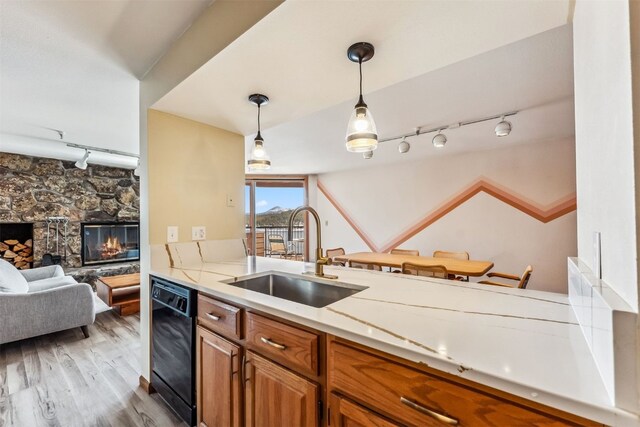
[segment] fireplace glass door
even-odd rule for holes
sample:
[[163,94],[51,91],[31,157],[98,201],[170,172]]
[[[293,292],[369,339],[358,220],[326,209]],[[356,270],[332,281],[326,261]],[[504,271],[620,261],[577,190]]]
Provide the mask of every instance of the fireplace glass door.
[[137,224],[83,224],[82,229],[82,255],[83,265],[89,265],[118,262],[139,260],[140,256],[139,247],[139,225]]

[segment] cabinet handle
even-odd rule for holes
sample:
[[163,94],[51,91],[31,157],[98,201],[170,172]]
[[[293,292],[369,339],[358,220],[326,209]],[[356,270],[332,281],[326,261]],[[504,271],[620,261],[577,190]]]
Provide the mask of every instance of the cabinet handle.
[[244,355],[242,356],[241,365],[241,379],[243,387],[246,381],[246,373],[245,371],[246,359]]
[[431,417],[444,423],[451,425],[457,425],[460,423],[456,419],[443,415],[431,410],[408,399],[401,395],[400,402],[405,405],[415,410]]
[[211,319],[215,321],[218,321],[222,318],[219,316],[217,316],[211,313],[206,313],[206,316]]
[[287,348],[286,345],[280,344],[275,342],[268,338],[262,337],[260,338],[263,343],[264,343],[280,350],[284,350]]

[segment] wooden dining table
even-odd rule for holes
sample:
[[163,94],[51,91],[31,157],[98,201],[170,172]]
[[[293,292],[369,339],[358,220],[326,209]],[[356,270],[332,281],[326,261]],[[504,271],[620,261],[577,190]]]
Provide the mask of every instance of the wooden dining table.
[[423,256],[369,252],[358,252],[334,257],[335,261],[343,262],[348,265],[348,261],[366,264],[374,264],[383,267],[401,268],[402,264],[406,262],[421,266],[428,266],[441,265],[447,268],[447,271],[452,274],[477,277],[484,275],[495,266],[491,261],[469,260],[465,260],[446,258],[438,258]]

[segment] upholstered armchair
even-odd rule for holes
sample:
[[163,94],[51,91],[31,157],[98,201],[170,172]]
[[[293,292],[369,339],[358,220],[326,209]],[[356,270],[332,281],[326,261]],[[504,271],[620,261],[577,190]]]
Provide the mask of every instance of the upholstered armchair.
[[85,283],[78,283],[71,276],[65,276],[62,268],[56,265],[26,270],[18,270],[8,262],[0,259],[0,344],[77,327],[81,327],[86,338],[89,334],[87,326],[93,323],[95,319],[94,296],[91,286]]

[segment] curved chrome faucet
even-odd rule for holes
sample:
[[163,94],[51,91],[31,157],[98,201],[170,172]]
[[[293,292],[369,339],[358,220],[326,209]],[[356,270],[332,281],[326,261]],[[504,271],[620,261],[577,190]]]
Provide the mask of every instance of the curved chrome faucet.
[[293,229],[293,223],[296,216],[303,211],[307,211],[311,213],[314,218],[316,223],[317,239],[315,270],[315,276],[327,279],[337,279],[338,277],[334,275],[325,275],[323,271],[324,265],[331,265],[331,259],[323,256],[323,251],[321,241],[321,222],[318,214],[316,210],[309,206],[300,206],[293,211],[289,219],[288,230],[288,240],[291,241]]

